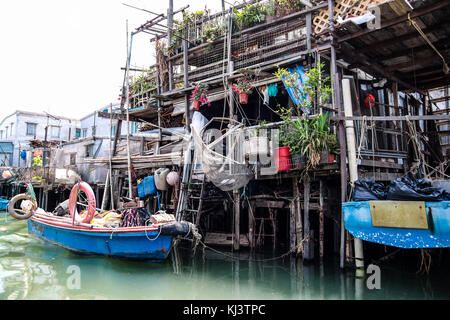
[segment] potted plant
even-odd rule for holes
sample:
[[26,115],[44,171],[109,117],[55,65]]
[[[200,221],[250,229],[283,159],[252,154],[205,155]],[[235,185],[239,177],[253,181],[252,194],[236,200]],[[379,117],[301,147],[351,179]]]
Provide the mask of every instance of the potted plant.
[[301,140],[299,139],[297,131],[288,125],[282,125],[279,139],[281,147],[288,147],[290,155],[291,163],[291,168],[299,168],[305,166],[305,156],[301,152]]
[[[316,168],[319,163],[329,162],[328,155],[332,152],[336,151],[337,143],[336,135],[331,132],[329,124],[330,117],[331,117],[329,113],[316,114],[313,118],[310,118],[305,115],[294,121],[295,130],[299,133],[299,142],[301,145],[301,152],[307,157],[307,168]],[[324,160],[324,152],[326,157]]]
[[248,102],[248,94],[250,94],[251,93],[253,88],[250,82],[250,79],[248,75],[244,75],[244,76],[238,79],[236,84],[233,84],[232,89],[238,93],[239,95],[239,102],[242,104],[247,104]]
[[[193,98],[193,105],[192,103],[193,110],[199,110],[200,106],[206,104],[208,101],[209,94],[208,96],[207,91],[208,87],[206,84],[202,83],[198,83],[194,84],[194,89],[190,97],[192,100]],[[210,103],[208,103],[208,106],[210,106]]]
[[[306,159],[306,169],[314,169],[321,161],[321,155],[324,151],[328,152],[333,151],[337,148],[337,140],[335,134],[331,132],[329,124],[330,117],[330,113],[322,113],[312,117],[308,116],[316,100],[326,101],[331,95],[331,89],[327,84],[330,77],[323,77],[322,72],[323,64],[319,63],[316,67],[311,69],[309,73],[301,74],[297,71],[290,71],[286,69],[280,69],[274,74],[278,77],[289,87],[293,90],[298,102],[294,108],[281,108],[277,111],[284,122],[281,128],[280,141],[282,145],[289,147],[292,154],[302,154]],[[299,77],[302,77],[302,86],[298,85],[299,81]]]

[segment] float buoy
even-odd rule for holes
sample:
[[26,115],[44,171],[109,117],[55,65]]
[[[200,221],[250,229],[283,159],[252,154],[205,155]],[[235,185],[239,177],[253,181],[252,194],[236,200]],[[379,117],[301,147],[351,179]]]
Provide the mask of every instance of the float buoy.
[[[94,193],[92,189],[88,183],[82,181],[76,184],[75,184],[71,191],[69,198],[69,211],[72,218],[77,222],[86,223],[90,223],[94,216],[96,212],[96,201]],[[86,217],[83,218],[79,216],[76,205],[77,205],[78,192],[83,191],[87,195],[88,207]]]
[[171,186],[175,186],[175,185],[179,180],[179,176],[177,172],[176,171],[172,171],[167,174],[166,179],[167,183]]

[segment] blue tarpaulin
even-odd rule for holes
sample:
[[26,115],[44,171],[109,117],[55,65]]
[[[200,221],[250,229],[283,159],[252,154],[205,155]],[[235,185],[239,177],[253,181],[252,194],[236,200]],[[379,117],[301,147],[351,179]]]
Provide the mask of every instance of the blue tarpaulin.
[[[310,110],[309,111],[309,107],[305,107],[303,104],[303,100],[306,99],[308,102],[309,96],[303,92],[303,85],[306,79],[305,77],[304,68],[301,66],[299,66],[293,69],[288,69],[289,73],[293,74],[297,73],[299,76],[298,75],[298,80],[296,84],[292,84],[292,86],[287,85],[285,80],[283,79],[286,77],[282,77],[283,83],[289,95],[293,101],[296,105],[302,105],[302,109],[304,113],[309,114]],[[293,90],[295,89],[291,87],[294,86],[299,90]],[[300,97],[298,94],[300,91]]]

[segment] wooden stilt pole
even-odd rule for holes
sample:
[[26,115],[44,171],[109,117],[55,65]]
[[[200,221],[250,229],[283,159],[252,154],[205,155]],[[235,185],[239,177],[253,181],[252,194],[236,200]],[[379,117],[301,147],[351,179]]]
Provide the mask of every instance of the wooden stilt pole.
[[308,175],[305,175],[304,182],[304,224],[303,222],[304,230],[304,237],[305,237],[303,253],[304,251],[304,260],[310,260],[313,258],[313,254],[311,251],[311,234],[309,216],[309,212],[310,190],[310,179]]
[[295,199],[293,199],[290,203],[290,209],[289,224],[290,244],[290,250],[291,250],[293,254],[295,252],[293,251],[295,248],[297,239],[296,238],[296,221],[295,217],[296,213],[295,203]]
[[295,225],[297,244],[297,255],[300,254],[304,255],[303,254],[303,246],[299,245],[303,238],[303,226],[301,214],[301,208],[300,193],[298,183],[298,178],[296,177],[297,178],[293,178],[293,191],[295,206]]
[[255,238],[255,211],[256,207],[254,203],[254,201],[250,201],[249,208],[248,207],[249,223],[249,241],[250,249],[253,250],[254,250],[255,246],[255,242],[254,244]]
[[319,244],[320,260],[323,261],[324,251],[324,192],[323,179],[320,179],[319,184],[320,182],[319,193]]
[[233,240],[234,240],[233,248],[235,251],[239,251],[240,247],[240,195],[238,190],[234,190],[233,192],[234,206],[234,236]]
[[45,194],[44,192],[45,197],[44,200],[45,198],[44,203],[44,210],[47,211],[48,211],[48,187],[45,187]]

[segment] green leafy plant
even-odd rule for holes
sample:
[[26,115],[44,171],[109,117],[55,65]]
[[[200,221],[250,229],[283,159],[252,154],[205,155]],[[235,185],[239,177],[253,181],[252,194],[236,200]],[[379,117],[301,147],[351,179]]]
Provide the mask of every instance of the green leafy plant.
[[243,28],[252,26],[252,25],[260,23],[264,21],[267,15],[266,8],[262,5],[257,3],[253,4],[247,5],[243,8],[239,10],[235,9],[233,17],[234,22],[238,29],[243,29]]
[[[324,62],[321,62],[315,67],[306,72],[302,75],[298,70],[291,72],[285,68],[280,68],[273,74],[285,83],[285,85],[293,90],[295,95],[299,98],[299,102],[297,105],[295,110],[293,110],[293,114],[298,116],[302,114],[308,114],[312,107],[319,99],[323,102],[327,101],[331,97],[332,91],[331,87],[327,84],[330,82],[330,78],[323,75]],[[297,84],[302,77],[303,79],[303,84],[301,88]]]
[[253,88],[250,81],[250,77],[247,75],[243,75],[245,76],[240,77],[235,84],[233,84],[232,88],[234,91],[240,93],[238,94],[244,93],[248,94],[252,92]]
[[42,182],[43,180],[44,179],[40,176],[33,176],[32,179],[33,181]]
[[305,6],[301,1],[297,0],[274,0],[274,2],[276,9],[278,15],[280,16],[289,14],[298,11],[302,10]]
[[130,91],[131,95],[141,94],[151,89],[156,88],[156,83],[154,78],[151,78],[152,73],[154,73],[154,69],[150,70],[146,70],[142,72],[139,76],[135,77],[130,77]]
[[42,156],[35,156],[33,159],[33,161],[32,166],[35,167],[42,167],[43,165],[43,161]]
[[280,136],[280,142],[285,144],[289,147],[292,154],[302,153],[307,159],[307,169],[313,169],[319,164],[321,151],[328,150],[331,152],[336,152],[338,145],[336,135],[331,132],[329,123],[331,114],[327,113],[316,114],[312,119],[305,115],[304,115],[294,120],[290,120],[282,129],[282,133]]
[[303,89],[296,86],[301,75],[297,72],[289,72],[287,69],[279,68],[275,74],[278,78],[283,80],[286,86],[292,88],[299,99],[299,103],[293,108],[280,107],[277,111],[283,121],[280,132],[279,140],[281,145],[289,147],[291,154],[296,154],[300,153],[306,156],[307,160],[307,169],[315,168],[320,163],[320,153],[325,150],[335,152],[338,146],[335,134],[330,131],[330,113],[322,113],[318,114],[313,117],[308,117],[309,112],[316,101],[320,100],[325,101],[329,99],[332,93],[330,86],[328,86],[329,78],[323,76],[324,63],[320,63],[314,68],[310,69],[309,73],[304,74]]
[[221,37],[225,33],[225,29],[223,26],[217,25],[215,26],[211,26],[206,28],[203,32],[201,39],[203,43],[207,43],[212,42]]
[[[190,42],[199,44],[202,43],[206,43],[214,41],[225,33],[225,29],[223,25],[218,25],[216,20],[209,20],[210,10],[205,7],[205,9],[192,12],[186,11],[188,10],[182,12],[183,16],[182,20],[173,20],[173,29],[171,42],[168,46],[167,52],[169,55],[173,53],[176,48],[181,47],[182,39],[188,39]],[[197,21],[208,20],[207,26],[203,31],[201,26],[196,24]]]

